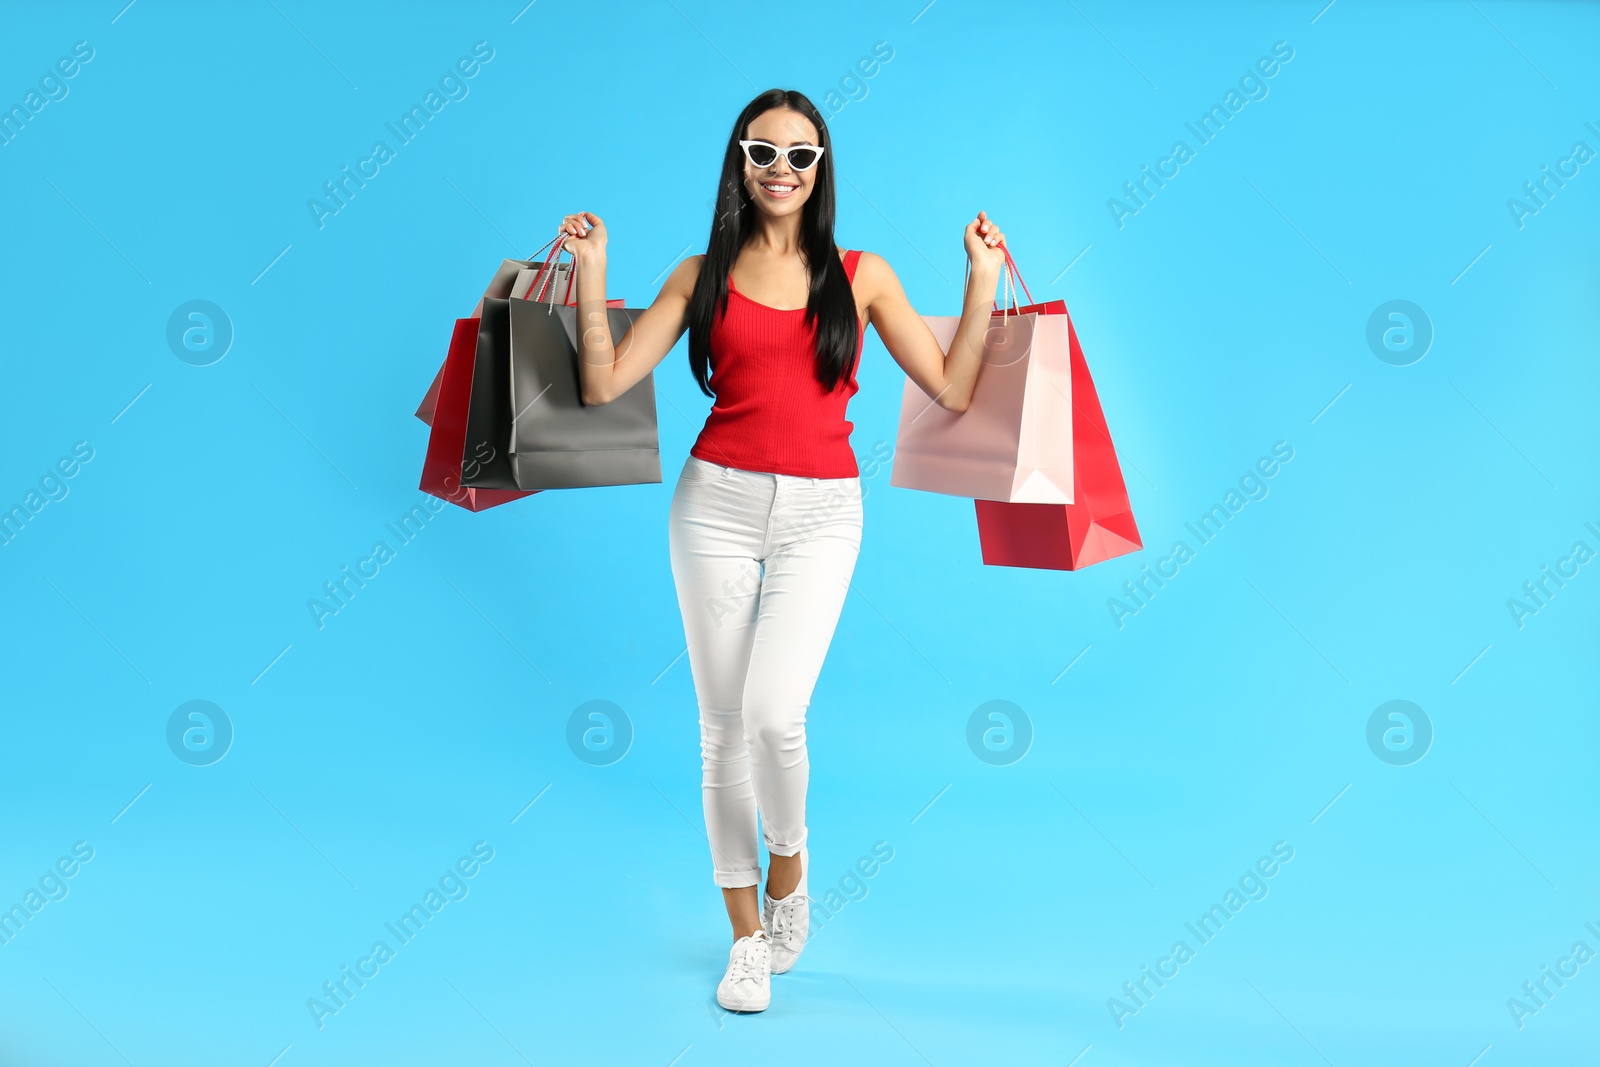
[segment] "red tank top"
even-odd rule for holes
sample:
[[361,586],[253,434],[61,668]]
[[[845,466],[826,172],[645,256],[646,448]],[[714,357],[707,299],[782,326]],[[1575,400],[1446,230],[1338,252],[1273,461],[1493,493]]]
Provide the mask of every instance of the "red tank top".
[[[848,401],[859,389],[855,374],[859,356],[848,377],[829,393],[815,377],[814,330],[805,323],[805,309],[781,310],[759,303],[737,291],[730,274],[728,281],[729,296],[725,314],[715,318],[710,338],[710,383],[716,401],[689,454],[712,463],[749,470],[809,477],[842,478],[860,475],[849,439],[854,425],[845,418]],[[852,282],[861,252],[852,249],[842,258],[847,277]],[[864,320],[857,346],[864,337]]]

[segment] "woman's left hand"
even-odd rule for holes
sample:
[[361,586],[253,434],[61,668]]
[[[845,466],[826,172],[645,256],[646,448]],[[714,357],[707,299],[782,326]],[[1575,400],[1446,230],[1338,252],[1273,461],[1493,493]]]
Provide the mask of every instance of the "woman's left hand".
[[992,267],[997,274],[1005,262],[1004,236],[996,224],[981,210],[975,219],[966,226],[964,240],[966,251],[973,268]]

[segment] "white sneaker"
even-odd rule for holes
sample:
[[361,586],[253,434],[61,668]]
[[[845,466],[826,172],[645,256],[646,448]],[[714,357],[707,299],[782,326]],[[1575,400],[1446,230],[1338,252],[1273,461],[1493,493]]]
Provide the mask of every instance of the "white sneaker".
[[717,988],[717,1000],[722,1007],[731,1011],[754,1012],[765,1010],[770,1004],[771,943],[765,931],[759,930],[755,933],[738,939],[731,949],[728,968]]
[[809,934],[809,899],[807,894],[808,854],[804,845],[800,853],[802,869],[800,880],[793,893],[776,901],[763,891],[763,924],[771,940],[771,973],[778,974],[785,973],[794,965],[803,949]]

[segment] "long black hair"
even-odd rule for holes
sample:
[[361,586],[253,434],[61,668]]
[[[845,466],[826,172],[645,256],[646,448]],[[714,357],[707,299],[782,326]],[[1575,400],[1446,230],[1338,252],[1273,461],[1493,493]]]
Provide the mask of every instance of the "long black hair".
[[734,123],[724,155],[716,207],[705,257],[688,306],[690,366],[704,394],[714,396],[710,386],[710,337],[715,316],[726,314],[729,274],[744,244],[755,234],[757,210],[743,182],[745,159],[739,140],[748,139],[750,122],[766,111],[786,107],[804,116],[816,127],[823,152],[811,194],[803,206],[800,227],[800,248],[811,279],[804,322],[815,331],[815,375],[827,391],[833,391],[849,374],[859,356],[859,324],[854,297],[834,242],[835,188],[831,145],[827,125],[813,103],[798,91],[772,88],[747,103]]

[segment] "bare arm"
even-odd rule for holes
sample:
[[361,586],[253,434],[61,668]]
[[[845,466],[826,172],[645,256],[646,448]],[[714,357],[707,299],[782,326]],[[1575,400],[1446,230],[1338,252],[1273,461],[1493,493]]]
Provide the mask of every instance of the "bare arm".
[[581,401],[586,407],[607,403],[627,393],[662,361],[688,327],[687,310],[703,257],[690,257],[676,266],[649,307],[640,314],[620,341],[613,344],[606,307],[606,250],[604,225],[596,214],[583,213],[566,217],[562,232],[572,234],[565,243],[576,261],[577,310],[579,326],[579,370]]
[[994,294],[1004,260],[1003,235],[980,211],[978,218],[966,227],[966,245],[972,268],[966,289],[960,322],[948,352],[943,351],[930,329],[909,302],[893,269],[879,256],[864,252],[858,267],[858,277],[868,293],[868,316],[890,354],[914,383],[943,408],[957,413],[967,410],[981,365]]

